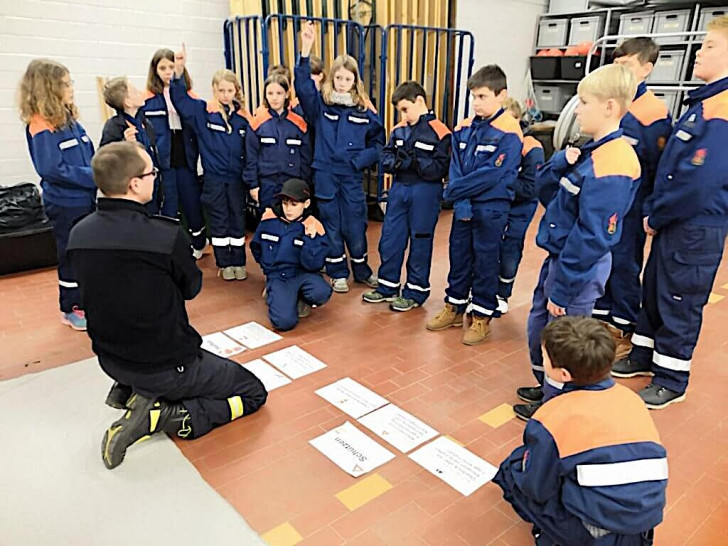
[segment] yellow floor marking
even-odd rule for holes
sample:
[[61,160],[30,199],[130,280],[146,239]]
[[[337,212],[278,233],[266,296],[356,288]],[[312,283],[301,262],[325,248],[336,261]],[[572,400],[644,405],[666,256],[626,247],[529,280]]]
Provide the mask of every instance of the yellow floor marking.
[[725,296],[721,295],[711,292],[709,296],[708,303],[711,304],[717,303],[725,299]]
[[351,511],[355,510],[388,491],[393,487],[389,482],[378,474],[374,474],[341,491],[334,496]]
[[508,404],[504,403],[491,410],[478,418],[482,422],[494,428],[498,428],[515,417],[512,407]]
[[303,540],[303,538],[293,526],[289,522],[285,522],[262,535],[262,539],[270,546],[293,546]]
[[728,283],[724,284],[720,287],[722,288],[728,290]]
[[447,435],[444,435],[444,436],[458,445],[462,447],[464,447],[464,443],[460,442],[451,436]]

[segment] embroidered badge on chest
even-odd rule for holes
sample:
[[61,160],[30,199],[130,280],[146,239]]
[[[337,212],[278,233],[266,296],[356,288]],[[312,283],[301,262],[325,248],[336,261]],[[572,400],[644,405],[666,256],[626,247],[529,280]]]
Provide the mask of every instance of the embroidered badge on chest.
[[692,159],[691,164],[695,166],[701,166],[704,164],[707,153],[707,149],[703,148],[704,149],[698,149]]
[[501,167],[505,158],[505,153],[501,153],[497,158],[495,162],[495,166],[497,167]]
[[607,231],[612,236],[615,232],[616,234],[617,227],[618,217],[617,213],[614,213],[614,214],[610,216]]

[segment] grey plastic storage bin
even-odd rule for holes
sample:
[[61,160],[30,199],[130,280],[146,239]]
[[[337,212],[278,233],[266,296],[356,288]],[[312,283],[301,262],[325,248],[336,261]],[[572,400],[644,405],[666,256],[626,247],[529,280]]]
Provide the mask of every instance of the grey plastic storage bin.
[[651,82],[676,82],[680,79],[680,75],[683,64],[685,58],[686,52],[684,51],[661,51],[655,64],[653,71],[646,81]]
[[548,12],[551,13],[567,13],[584,11],[588,9],[588,0],[550,0]]
[[571,85],[554,85],[534,84],[534,92],[538,108],[543,112],[556,114],[560,113],[570,98],[575,94],[576,90],[575,86]]
[[600,15],[595,16],[577,17],[571,19],[570,26],[569,40],[568,45],[575,45],[587,41],[594,41],[603,35],[605,21],[604,17]]
[[[691,12],[688,8],[684,10],[677,10],[656,12],[652,32],[655,33],[678,32],[685,32],[689,30]],[[686,37],[671,36],[654,39],[658,43],[675,42],[686,41]]]
[[703,31],[707,30],[707,24],[712,20],[718,17],[728,14],[728,6],[724,6],[720,7],[707,7],[700,10],[699,22],[697,31]]
[[542,19],[539,24],[539,30],[537,43],[537,47],[562,47],[566,45],[567,34],[569,22],[568,19]]
[[654,19],[654,12],[644,12],[624,14],[620,16],[620,23],[618,33],[620,35],[635,35],[639,36],[651,33]]
[[663,91],[652,89],[652,90],[656,97],[664,101],[667,105],[669,111],[672,116],[674,113],[677,100],[678,91]]

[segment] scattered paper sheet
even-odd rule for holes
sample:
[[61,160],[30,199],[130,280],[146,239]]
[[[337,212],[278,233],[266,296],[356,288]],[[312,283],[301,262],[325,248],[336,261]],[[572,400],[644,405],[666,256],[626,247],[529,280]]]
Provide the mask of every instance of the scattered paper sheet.
[[342,425],[308,442],[343,470],[354,477],[358,477],[380,466],[393,459],[395,455],[374,441],[348,421]]
[[249,349],[255,349],[265,345],[282,339],[282,337],[274,332],[264,327],[256,322],[250,322],[224,331],[225,334],[237,341]]
[[203,342],[201,348],[221,357],[226,358],[239,354],[246,350],[243,346],[239,344],[232,339],[221,332],[210,334],[202,337]]
[[389,404],[359,419],[360,423],[372,431],[401,452],[406,453],[423,443],[439,435],[436,430],[407,412],[396,406]]
[[466,496],[470,495],[494,477],[497,472],[497,468],[446,437],[440,437],[409,455],[410,458],[462,494]]
[[272,364],[281,371],[294,380],[325,368],[326,364],[317,359],[297,346],[291,346],[267,355],[263,356],[265,360]]
[[254,374],[263,384],[268,392],[288,384],[291,383],[290,379],[280,372],[259,358],[241,365]]
[[357,419],[388,403],[386,399],[382,397],[348,377],[319,389],[314,392],[353,418]]

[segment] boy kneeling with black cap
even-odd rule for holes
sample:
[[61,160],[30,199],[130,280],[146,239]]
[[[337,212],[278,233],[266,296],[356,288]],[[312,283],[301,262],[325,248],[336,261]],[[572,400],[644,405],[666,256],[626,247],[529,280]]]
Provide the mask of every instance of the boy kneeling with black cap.
[[321,306],[330,299],[332,288],[323,278],[321,272],[330,246],[322,224],[308,210],[311,202],[309,185],[303,180],[291,178],[284,183],[281,192],[276,195],[277,200],[270,209],[266,209],[250,246],[251,252],[266,276],[266,289],[265,294],[271,324],[280,331],[292,330],[297,324],[299,319],[309,316],[312,306]]

